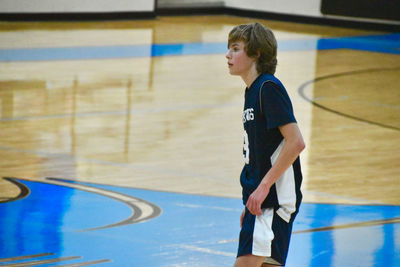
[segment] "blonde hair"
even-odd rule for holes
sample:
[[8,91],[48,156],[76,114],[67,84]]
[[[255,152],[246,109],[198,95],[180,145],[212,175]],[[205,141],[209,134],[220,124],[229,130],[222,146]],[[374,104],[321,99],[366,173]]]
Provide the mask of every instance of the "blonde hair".
[[239,25],[233,28],[230,32],[228,38],[228,49],[232,43],[238,41],[243,41],[245,45],[245,49],[247,56],[252,57],[258,57],[256,66],[258,73],[268,73],[273,75],[275,73],[277,64],[277,42],[273,33],[269,28],[258,23],[247,24]]

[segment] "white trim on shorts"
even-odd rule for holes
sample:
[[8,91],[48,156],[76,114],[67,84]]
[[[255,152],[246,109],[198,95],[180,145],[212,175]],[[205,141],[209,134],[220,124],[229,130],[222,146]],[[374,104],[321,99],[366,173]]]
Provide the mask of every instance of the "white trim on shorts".
[[267,257],[271,257],[271,245],[274,238],[274,234],[272,228],[273,217],[275,213],[273,208],[263,209],[263,214],[259,216],[256,216],[254,227],[253,238],[252,254],[254,255]]

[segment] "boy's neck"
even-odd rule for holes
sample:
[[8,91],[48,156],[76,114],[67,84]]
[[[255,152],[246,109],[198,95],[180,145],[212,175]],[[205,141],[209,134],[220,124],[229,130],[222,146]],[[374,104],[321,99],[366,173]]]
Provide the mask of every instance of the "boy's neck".
[[260,74],[257,72],[256,68],[251,68],[248,73],[245,74],[241,76],[242,80],[244,81],[247,86],[249,89],[252,84],[257,78]]

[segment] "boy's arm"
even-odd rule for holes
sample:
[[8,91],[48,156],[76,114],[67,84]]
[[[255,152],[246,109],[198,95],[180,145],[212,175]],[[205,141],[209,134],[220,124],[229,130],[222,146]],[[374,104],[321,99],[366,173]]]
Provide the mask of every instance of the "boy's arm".
[[262,180],[260,184],[256,190],[251,194],[246,204],[246,206],[250,212],[254,215],[262,215],[261,206],[262,202],[264,201],[268,194],[271,186],[276,182],[293,163],[299,155],[301,151],[306,147],[299,129],[296,123],[290,123],[279,127],[279,129],[284,138],[285,142],[281,151],[275,163],[267,173]]

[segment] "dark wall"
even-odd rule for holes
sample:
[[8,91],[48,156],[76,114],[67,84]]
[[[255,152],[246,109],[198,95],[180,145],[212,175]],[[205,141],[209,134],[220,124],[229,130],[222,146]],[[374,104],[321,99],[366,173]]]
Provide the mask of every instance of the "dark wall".
[[321,13],[325,15],[337,15],[350,17],[367,18],[380,19],[400,21],[400,0],[321,0]]

